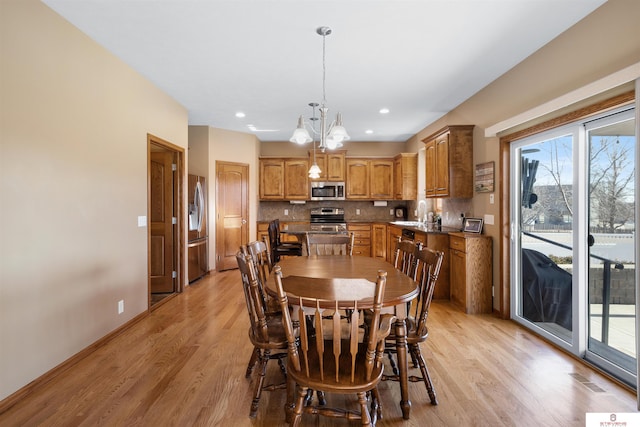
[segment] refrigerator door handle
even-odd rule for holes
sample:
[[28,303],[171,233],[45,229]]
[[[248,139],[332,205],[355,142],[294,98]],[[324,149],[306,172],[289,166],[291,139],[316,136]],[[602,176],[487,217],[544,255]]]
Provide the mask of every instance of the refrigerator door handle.
[[194,203],[196,204],[197,214],[197,231],[200,232],[202,231],[202,226],[204,214],[204,198],[202,186],[199,180],[196,184],[194,199]]

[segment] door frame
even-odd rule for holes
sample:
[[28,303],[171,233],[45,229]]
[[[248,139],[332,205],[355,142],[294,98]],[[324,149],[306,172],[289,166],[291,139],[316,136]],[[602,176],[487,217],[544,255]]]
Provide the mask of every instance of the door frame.
[[[185,179],[184,174],[184,150],[183,148],[151,134],[147,134],[147,282],[148,312],[162,304],[151,305],[151,236],[150,227],[148,226],[149,214],[151,210],[151,153],[153,148],[158,147],[163,150],[173,152],[175,156],[176,164],[176,170],[173,176],[173,190],[174,210],[177,221],[173,235],[173,260],[177,273],[175,293],[181,293],[184,288],[184,252],[186,247],[183,236],[185,236],[184,218],[183,214],[185,203],[183,199],[185,194],[183,187]],[[165,298],[163,302],[169,299]]]
[[225,165],[241,167],[246,169],[246,183],[245,196],[243,201],[244,207],[242,225],[241,235],[246,235],[240,244],[246,244],[249,240],[249,224],[250,208],[249,204],[250,178],[250,165],[246,163],[235,162],[216,160],[215,165],[215,186],[216,192],[215,201],[216,205],[215,214],[215,265],[216,271],[221,271],[221,265],[223,261],[221,255],[225,250],[219,250],[225,246],[224,236],[219,232],[223,227],[220,216],[221,206],[220,196],[222,193],[219,188],[220,183],[218,177],[221,167]]
[[613,97],[562,115],[558,117],[504,136],[500,136],[500,171],[499,190],[501,195],[500,214],[500,266],[501,264],[499,307],[500,317],[508,320],[511,316],[511,295],[510,286],[511,268],[510,241],[512,233],[511,226],[511,199],[510,194],[511,190],[510,173],[510,146],[512,141],[517,140],[579,120],[587,118],[635,102],[635,91],[629,91]]

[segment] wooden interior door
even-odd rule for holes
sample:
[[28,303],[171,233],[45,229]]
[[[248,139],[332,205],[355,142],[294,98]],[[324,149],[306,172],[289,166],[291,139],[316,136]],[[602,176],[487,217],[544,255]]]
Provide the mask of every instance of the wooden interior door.
[[149,172],[150,192],[149,224],[150,230],[149,254],[150,258],[150,293],[170,293],[175,292],[175,282],[174,273],[176,269],[174,263],[174,173],[173,168],[174,162],[174,153],[170,151],[150,152],[150,168]]
[[248,243],[248,165],[244,164],[216,161],[216,270],[220,271],[237,268],[237,262],[235,256],[240,246]]

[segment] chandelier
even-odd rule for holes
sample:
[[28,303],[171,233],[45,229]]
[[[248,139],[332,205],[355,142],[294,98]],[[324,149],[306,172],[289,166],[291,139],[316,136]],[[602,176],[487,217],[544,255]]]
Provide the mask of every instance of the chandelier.
[[[320,113],[320,130],[316,131],[315,127],[311,127],[313,134],[319,134],[320,138],[319,148],[323,150],[342,147],[344,141],[351,139],[342,124],[342,115],[338,113],[335,121],[327,126],[327,117],[328,108],[326,105],[326,75],[325,54],[326,36],[330,35],[332,31],[330,27],[323,26],[317,28],[316,32],[323,37],[323,47],[322,62],[323,66],[322,97],[322,102],[319,109]],[[298,120],[298,125],[289,141],[302,144],[314,141],[314,156],[315,154],[315,142],[309,133],[303,116],[301,115]],[[308,104],[314,108],[314,119],[315,117],[315,108],[318,103]],[[314,157],[314,165],[319,173],[319,169],[315,163]]]

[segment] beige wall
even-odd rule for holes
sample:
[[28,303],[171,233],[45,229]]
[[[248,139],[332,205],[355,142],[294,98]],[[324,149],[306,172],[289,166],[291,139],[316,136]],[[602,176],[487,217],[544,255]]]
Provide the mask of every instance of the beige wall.
[[[147,137],[149,133],[186,149],[188,115],[184,108],[37,0],[2,0],[0,8],[0,386],[0,400],[11,394],[147,309],[147,227],[137,227],[137,216],[147,216]],[[117,301],[125,300],[125,313],[117,315]]]

